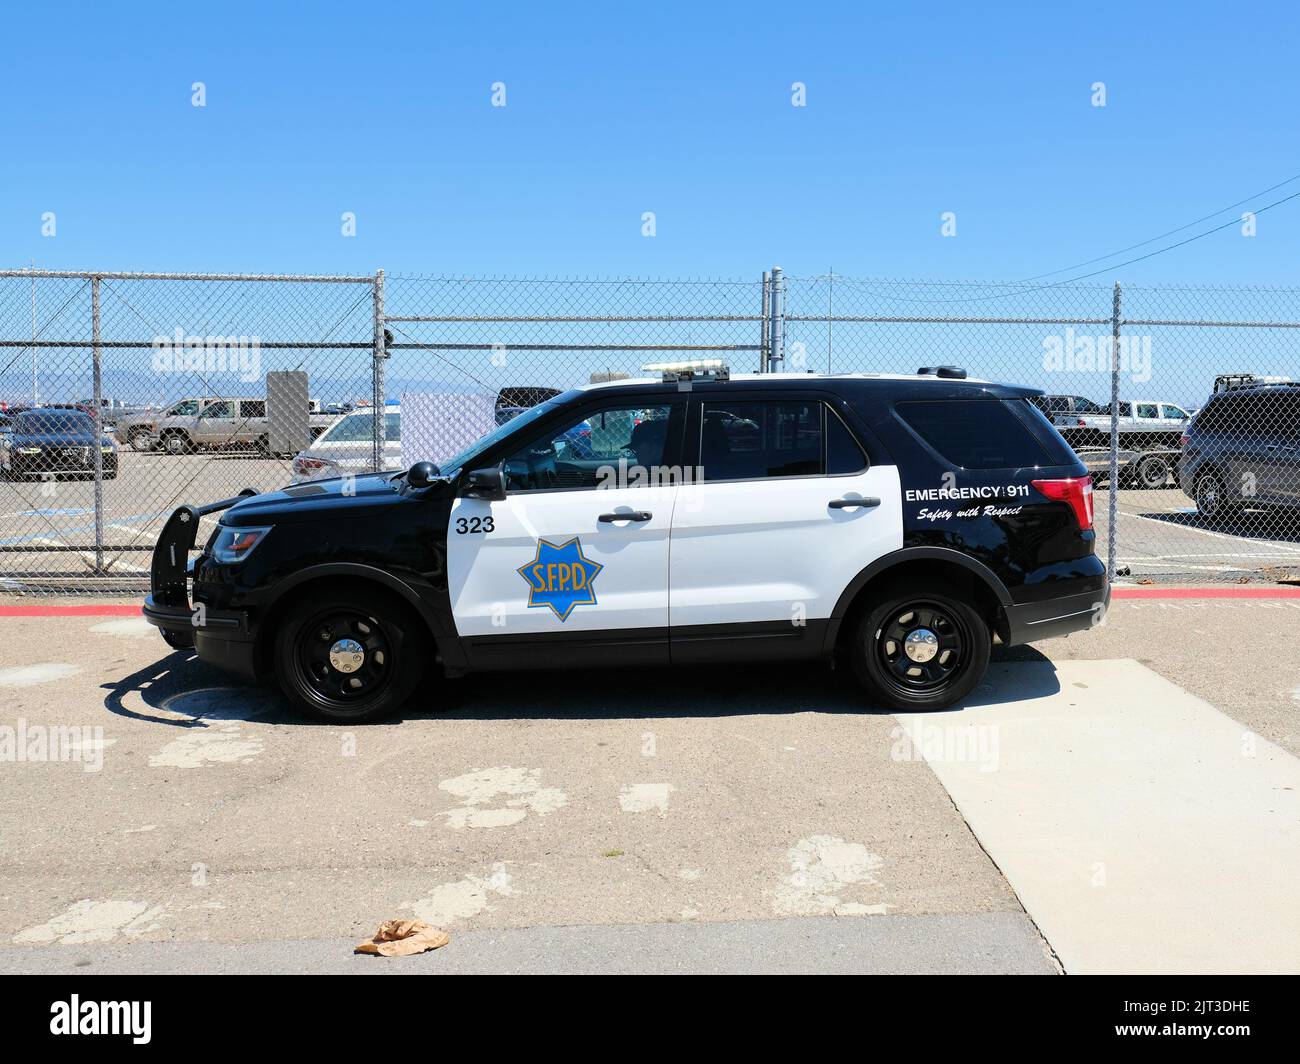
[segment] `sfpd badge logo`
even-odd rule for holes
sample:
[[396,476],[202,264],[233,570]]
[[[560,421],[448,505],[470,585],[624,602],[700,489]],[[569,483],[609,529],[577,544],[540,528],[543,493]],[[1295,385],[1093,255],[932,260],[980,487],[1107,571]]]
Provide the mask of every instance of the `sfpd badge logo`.
[[535,559],[516,570],[530,586],[528,608],[549,607],[561,622],[566,620],[576,605],[597,605],[593,582],[604,566],[583,556],[579,538],[575,537],[558,546],[544,539],[539,541]]

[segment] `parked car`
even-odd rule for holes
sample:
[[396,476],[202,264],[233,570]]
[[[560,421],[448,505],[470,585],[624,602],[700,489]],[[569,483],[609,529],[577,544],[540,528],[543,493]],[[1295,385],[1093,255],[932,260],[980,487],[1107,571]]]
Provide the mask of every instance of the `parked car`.
[[[270,429],[265,398],[239,397],[218,399],[210,402],[196,415],[170,416],[159,421],[156,429],[160,445],[170,454],[188,454],[198,450],[253,449],[265,455],[271,454]],[[313,441],[336,420],[334,416],[322,413],[308,413],[308,428]]]
[[[136,404],[130,404],[117,399],[106,397],[100,397],[101,423],[106,427],[112,427],[122,418],[136,415],[149,409],[148,405]],[[76,400],[76,405],[93,414],[95,404],[95,400],[91,397]]]
[[[1187,410],[1175,403],[1160,401],[1121,401],[1119,405],[1118,433],[1121,447],[1139,451],[1161,448],[1176,449],[1190,419]],[[1109,446],[1112,420],[1109,405],[1099,414],[1080,414],[1074,418],[1074,424],[1058,424],[1058,428],[1064,438],[1076,449],[1092,446]]]
[[[1104,612],[1109,595],[1105,564],[1095,553],[1091,480],[1078,457],[1028,401],[1035,391],[948,376],[688,375],[663,370],[664,377],[576,388],[529,409],[442,463],[416,462],[404,473],[367,475],[176,509],[158,536],[144,615],[173,647],[193,647],[199,659],[259,680],[277,680],[293,707],[320,720],[350,724],[398,712],[428,672],[456,676],[508,669],[557,669],[584,676],[590,668],[787,661],[796,685],[813,663],[838,660],[859,679],[869,703],[895,710],[935,710],[964,700],[984,677],[995,633],[1008,646],[1089,629]],[[699,478],[622,482],[605,474],[625,456],[644,469],[699,468]],[[187,564],[203,514],[221,514],[190,572]],[[566,442],[583,425],[591,429],[591,457],[572,453]],[[437,705],[433,686],[421,706]]]
[[[310,447],[296,455],[292,462],[292,484],[372,471],[374,415],[368,410],[348,413],[341,417],[315,440]],[[386,471],[401,469],[401,447],[400,443],[401,405],[388,405],[384,412],[384,444],[383,467]]]
[[1032,397],[1030,401],[1042,411],[1057,428],[1068,426],[1077,426],[1079,417],[1086,415],[1103,415],[1107,413],[1106,407],[1082,396],[1074,395],[1044,395]]
[[1300,382],[1227,389],[1214,393],[1191,422],[1183,439],[1179,468],[1179,487],[1195,501],[1200,514],[1209,519],[1231,518],[1247,507],[1300,507]]
[[38,408],[14,415],[9,429],[0,434],[0,473],[7,479],[64,475],[93,474],[95,467],[95,448],[100,449],[102,471],[106,480],[116,477],[118,465],[117,450],[110,437],[96,437],[94,418],[81,410],[71,409]]
[[209,404],[215,401],[217,397],[192,397],[180,400],[164,408],[147,408],[118,418],[114,427],[114,436],[119,444],[128,446],[137,451],[149,451],[159,447],[159,423],[168,418],[191,418],[196,416]]

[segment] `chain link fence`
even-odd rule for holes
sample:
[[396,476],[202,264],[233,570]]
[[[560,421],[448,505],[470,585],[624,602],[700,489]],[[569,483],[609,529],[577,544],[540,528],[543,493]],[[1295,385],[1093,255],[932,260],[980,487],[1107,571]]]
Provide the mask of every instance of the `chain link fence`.
[[146,584],[153,539],[173,507],[323,476],[400,466],[452,452],[554,392],[590,381],[640,375],[645,364],[687,358],[723,358],[735,372],[912,372],[922,365],[961,364],[972,376],[1043,388],[1042,408],[1095,472],[1099,546],[1120,577],[1136,580],[1286,580],[1300,574],[1300,389],[1285,385],[1299,363],[1300,291],[1287,289],[1168,288],[1031,283],[992,284],[783,276],[776,268],[745,281],[500,279],[402,276],[311,277],[0,270],[0,589],[15,592],[137,591]]

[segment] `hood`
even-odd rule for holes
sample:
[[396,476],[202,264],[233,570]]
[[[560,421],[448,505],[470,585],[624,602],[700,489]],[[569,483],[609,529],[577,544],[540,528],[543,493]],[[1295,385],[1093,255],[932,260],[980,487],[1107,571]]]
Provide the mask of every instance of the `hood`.
[[418,497],[402,495],[392,472],[310,481],[280,490],[251,496],[229,508],[220,521],[227,526],[255,526],[377,516],[391,511],[393,507],[412,504]]
[[[11,437],[14,446],[66,447],[76,446],[89,447],[94,445],[96,436],[92,430],[88,432],[76,432],[43,434],[13,433]],[[110,441],[104,437],[101,441],[101,446],[110,446]]]

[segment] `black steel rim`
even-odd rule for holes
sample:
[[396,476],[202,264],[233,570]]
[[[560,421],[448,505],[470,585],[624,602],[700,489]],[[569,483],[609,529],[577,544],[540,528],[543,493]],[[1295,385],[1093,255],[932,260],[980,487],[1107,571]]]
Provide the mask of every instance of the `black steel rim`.
[[[317,700],[331,707],[348,708],[372,700],[381,694],[390,682],[395,666],[392,644],[382,624],[375,618],[362,612],[343,608],[333,608],[316,616],[300,630],[295,651],[295,661],[302,682]],[[363,647],[364,659],[359,669],[350,673],[337,670],[330,661],[330,649],[341,639],[352,639]]]
[[[957,615],[939,603],[917,602],[904,605],[893,610],[877,632],[875,650],[889,680],[901,690],[912,692],[924,692],[939,689],[952,681],[966,663],[966,649],[970,644],[969,634]],[[905,641],[908,635],[921,629],[927,629],[937,637],[937,651],[928,662],[915,662],[905,651]]]

